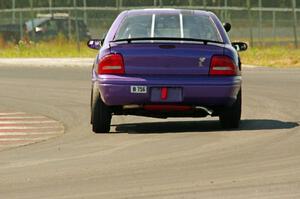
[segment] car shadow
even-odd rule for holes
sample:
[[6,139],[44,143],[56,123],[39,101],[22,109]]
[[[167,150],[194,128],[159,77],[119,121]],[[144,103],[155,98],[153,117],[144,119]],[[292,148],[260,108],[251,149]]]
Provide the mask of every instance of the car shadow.
[[[171,133],[194,132],[205,132],[220,131],[224,131],[217,120],[212,120],[210,121],[196,121],[162,122],[135,123],[114,125],[116,126],[116,133],[142,134],[161,133]],[[262,130],[283,129],[290,129],[299,126],[299,123],[295,122],[289,122],[277,120],[265,119],[247,119],[241,121],[240,127],[237,129],[229,129],[229,131],[247,131]]]

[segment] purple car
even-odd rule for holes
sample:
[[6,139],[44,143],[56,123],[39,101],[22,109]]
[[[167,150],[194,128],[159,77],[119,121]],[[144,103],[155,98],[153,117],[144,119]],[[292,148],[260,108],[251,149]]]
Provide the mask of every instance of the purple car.
[[237,128],[240,122],[242,97],[241,92],[241,63],[237,51],[247,50],[247,44],[241,42],[231,43],[227,34],[231,27],[228,23],[222,24],[213,12],[194,10],[160,9],[126,10],[118,16],[103,40],[88,40],[88,47],[95,49],[100,49],[95,60],[92,72],[91,113],[91,124],[95,133],[109,133],[112,115],[135,115],[161,118],[174,117],[192,117],[219,116],[221,125],[225,128]]

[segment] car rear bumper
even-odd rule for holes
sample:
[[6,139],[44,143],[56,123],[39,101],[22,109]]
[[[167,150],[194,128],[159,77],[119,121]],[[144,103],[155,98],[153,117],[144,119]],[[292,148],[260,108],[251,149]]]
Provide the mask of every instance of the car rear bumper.
[[[138,104],[136,105],[153,104],[179,104],[201,106],[226,106],[230,105],[234,102],[241,87],[241,83],[242,81],[241,76],[223,77],[211,77],[207,76],[199,77],[194,76],[184,77],[180,76],[168,77],[159,76],[161,77],[134,77],[110,75],[99,75],[96,82],[98,83],[101,97],[105,104],[112,106]],[[181,96],[169,95],[167,99],[161,99],[156,97],[157,93],[163,86],[171,90],[181,90],[176,94]],[[131,86],[147,86],[147,93],[131,93]]]

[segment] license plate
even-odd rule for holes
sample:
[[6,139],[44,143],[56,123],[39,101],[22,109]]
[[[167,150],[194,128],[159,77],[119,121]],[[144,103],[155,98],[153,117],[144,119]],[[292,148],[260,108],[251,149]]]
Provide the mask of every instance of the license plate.
[[147,93],[147,86],[131,86],[131,93],[143,93],[143,94]]

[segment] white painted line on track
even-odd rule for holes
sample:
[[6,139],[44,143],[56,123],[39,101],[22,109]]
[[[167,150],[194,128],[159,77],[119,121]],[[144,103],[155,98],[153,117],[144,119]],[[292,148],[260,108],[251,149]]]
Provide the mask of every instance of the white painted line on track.
[[15,147],[23,146],[46,140],[56,137],[64,133],[64,125],[60,122],[50,118],[44,116],[25,113],[26,112],[21,112],[15,111],[17,112],[0,112],[0,151],[10,148]]
[[50,138],[53,136],[47,136],[49,137],[45,137],[31,138],[24,138],[26,137],[20,138],[0,138],[0,142],[3,141],[36,141],[45,140]]
[[91,67],[94,61],[94,58],[0,58],[0,67],[35,67],[39,68],[48,67],[56,67],[54,68],[61,67],[69,67],[67,68],[74,67],[78,67],[82,68],[87,67]]
[[0,116],[4,116],[15,115],[26,115],[26,113],[24,112],[11,112],[3,113],[5,112],[0,112]]
[[41,116],[9,116],[5,117],[0,117],[0,121],[2,119],[12,119],[10,120],[17,119],[44,119],[47,117]]
[[0,119],[0,124],[47,124],[58,123],[57,121],[51,120],[35,121],[1,121]]
[[7,136],[12,135],[52,135],[59,134],[63,133],[63,128],[61,131],[57,131],[41,132],[6,132],[4,133],[0,132],[0,136],[9,135]]
[[57,126],[43,126],[39,127],[31,126],[0,126],[0,130],[4,130],[15,129],[51,129],[62,128],[62,126],[58,124]]

